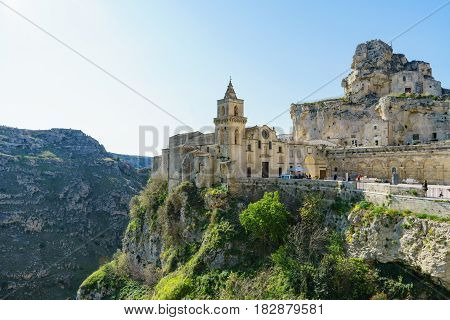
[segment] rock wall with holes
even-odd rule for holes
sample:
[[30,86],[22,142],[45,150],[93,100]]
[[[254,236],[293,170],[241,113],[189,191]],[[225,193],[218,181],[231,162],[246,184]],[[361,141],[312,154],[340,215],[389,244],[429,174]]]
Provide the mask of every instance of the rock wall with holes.
[[390,94],[418,94],[440,96],[442,93],[441,83],[433,78],[430,64],[423,61],[408,61],[405,55],[393,53],[392,47],[380,40],[372,40],[365,43],[359,44],[356,49],[353,58],[351,66],[351,72],[342,82],[346,97],[353,102],[357,102],[369,95],[380,97]]
[[294,138],[297,143],[305,143],[316,140],[323,140],[334,144],[338,147],[354,148],[359,147],[397,145],[406,145],[435,142],[448,140],[450,129],[449,113],[450,105],[450,96],[443,96],[439,98],[425,97],[420,98],[387,96],[379,99],[369,98],[359,103],[353,103],[343,99],[336,99],[304,104],[292,104],[291,113],[294,129]]

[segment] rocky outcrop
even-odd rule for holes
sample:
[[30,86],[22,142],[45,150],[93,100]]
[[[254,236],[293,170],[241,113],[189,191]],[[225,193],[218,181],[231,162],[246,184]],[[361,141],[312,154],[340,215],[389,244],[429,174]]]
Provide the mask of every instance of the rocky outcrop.
[[450,290],[450,254],[449,250],[450,236],[450,226],[449,222],[422,219],[412,216],[405,216],[387,213],[375,215],[369,211],[364,210],[353,211],[349,216],[349,227],[347,234],[348,251],[350,255],[365,259],[378,261],[383,263],[394,262],[404,264],[432,277],[437,282]]
[[381,97],[393,93],[407,93],[428,94],[440,96],[442,93],[440,82],[433,79],[430,64],[422,61],[414,61],[408,62],[404,54],[394,54],[391,46],[380,40],[373,40],[360,44],[356,48],[351,67],[351,72],[347,77],[343,79],[342,84],[347,98],[354,102],[357,102],[370,95]]
[[140,191],[147,178],[146,174],[139,174],[131,165],[111,158],[102,145],[80,131],[75,130],[55,129],[44,131],[23,130],[5,127],[0,127],[0,297],[8,298],[58,299],[73,298],[80,282],[90,273],[98,267],[99,261],[109,256],[120,247],[120,239],[128,221],[128,205],[132,196]]

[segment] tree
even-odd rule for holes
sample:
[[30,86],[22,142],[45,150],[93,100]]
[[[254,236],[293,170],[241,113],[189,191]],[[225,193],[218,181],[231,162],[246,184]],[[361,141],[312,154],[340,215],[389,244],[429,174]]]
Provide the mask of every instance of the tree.
[[289,213],[284,206],[279,200],[279,192],[266,192],[263,197],[263,198],[254,203],[250,204],[240,215],[240,221],[245,230],[250,233],[256,238],[267,242],[272,241],[270,242],[280,243],[284,238],[287,232],[288,224],[288,217]]

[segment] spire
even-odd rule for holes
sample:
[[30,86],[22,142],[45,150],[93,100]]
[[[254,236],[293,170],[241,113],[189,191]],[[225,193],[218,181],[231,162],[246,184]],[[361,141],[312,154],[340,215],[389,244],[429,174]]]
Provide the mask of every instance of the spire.
[[230,79],[225,95],[224,99],[225,98],[237,99],[236,93],[235,93],[231,80],[231,76]]

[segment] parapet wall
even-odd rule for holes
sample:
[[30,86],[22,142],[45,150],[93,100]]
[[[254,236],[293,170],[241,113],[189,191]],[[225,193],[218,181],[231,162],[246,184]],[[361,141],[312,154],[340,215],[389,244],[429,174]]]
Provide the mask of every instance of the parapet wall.
[[[275,178],[246,178],[233,181],[230,185],[230,191],[234,196],[244,198],[251,202],[253,202],[261,198],[265,192],[279,191],[281,199],[289,208],[298,208],[303,194],[310,191],[318,191],[322,193],[325,200],[333,201],[337,196],[349,200],[361,200],[365,199],[378,205],[384,205],[397,210],[409,210],[418,213],[424,213],[442,216],[450,216],[450,199],[429,198],[423,197],[423,190],[417,190],[417,186],[394,186],[387,184],[368,183],[364,184],[351,181],[351,182],[323,180],[309,180],[305,179],[283,180]],[[418,196],[407,195],[411,193],[409,190],[416,190]]]

